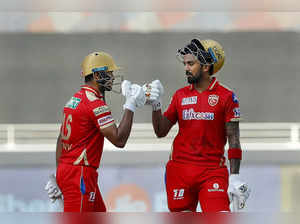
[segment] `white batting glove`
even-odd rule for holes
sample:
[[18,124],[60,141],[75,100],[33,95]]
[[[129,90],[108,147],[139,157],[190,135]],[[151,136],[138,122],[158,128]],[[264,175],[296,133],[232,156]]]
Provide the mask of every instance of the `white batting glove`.
[[126,100],[124,105],[123,106],[124,109],[127,109],[133,111],[131,112],[135,112],[136,108],[141,107],[145,104],[146,100],[146,98],[143,90],[142,87],[136,84],[131,84],[131,82],[127,80],[124,80],[122,83],[121,87],[122,89],[122,94],[125,96]]
[[161,83],[160,80],[155,80],[148,84],[147,83],[143,85],[143,89],[145,93],[146,99],[146,104],[148,104],[152,105],[153,111],[157,111],[161,109],[162,105],[161,100],[162,95],[163,97],[164,92],[164,88]]
[[245,206],[246,201],[248,198],[251,192],[250,188],[249,187],[245,182],[240,179],[239,174],[231,174],[229,178],[229,182],[228,193],[230,201],[231,204],[230,204],[232,211],[235,211],[243,209]]
[[56,199],[62,198],[62,193],[60,189],[57,184],[55,175],[53,174],[52,173],[49,177],[49,181],[47,183],[45,187],[46,192],[47,190],[48,196],[49,198],[52,203],[53,203],[57,200]]

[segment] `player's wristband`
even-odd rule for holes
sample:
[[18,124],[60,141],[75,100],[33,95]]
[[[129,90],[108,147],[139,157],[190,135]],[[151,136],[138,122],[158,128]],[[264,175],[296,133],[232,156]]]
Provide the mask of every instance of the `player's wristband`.
[[242,157],[242,150],[239,148],[230,148],[228,151],[228,157],[229,161],[231,159],[240,159],[241,161]]
[[152,109],[153,111],[157,111],[160,110],[162,105],[161,106],[161,101],[156,101],[152,103]]

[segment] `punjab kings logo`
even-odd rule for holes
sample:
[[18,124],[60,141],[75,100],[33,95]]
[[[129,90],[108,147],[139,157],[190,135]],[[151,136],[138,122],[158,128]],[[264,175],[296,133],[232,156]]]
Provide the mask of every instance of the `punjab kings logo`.
[[209,95],[208,100],[209,105],[212,106],[216,106],[219,100],[219,96],[215,95]]

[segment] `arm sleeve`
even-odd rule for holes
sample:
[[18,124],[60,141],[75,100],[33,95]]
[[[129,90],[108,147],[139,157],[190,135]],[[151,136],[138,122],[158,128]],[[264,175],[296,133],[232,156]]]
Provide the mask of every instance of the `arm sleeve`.
[[165,111],[163,115],[171,122],[174,124],[176,123],[178,119],[177,108],[177,97],[176,93],[175,93],[172,98],[171,102],[168,107],[166,111]]
[[232,92],[227,99],[225,106],[225,122],[230,122],[239,121],[241,120],[240,111],[239,102],[237,96]]
[[90,108],[90,113],[93,121],[99,130],[102,129],[103,129],[112,125],[116,123],[115,122],[112,116],[110,108],[108,107],[104,101],[100,100],[98,101],[96,101],[91,104],[89,110]]

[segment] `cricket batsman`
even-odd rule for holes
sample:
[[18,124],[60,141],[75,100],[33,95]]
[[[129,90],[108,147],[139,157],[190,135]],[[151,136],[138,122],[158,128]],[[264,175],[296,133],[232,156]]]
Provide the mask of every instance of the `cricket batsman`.
[[121,86],[122,92],[126,99],[125,103],[123,107],[124,111],[122,119],[118,127],[116,125],[110,109],[105,100],[105,91],[111,91],[115,80],[114,72],[120,69],[115,63],[112,57],[108,54],[104,52],[94,52],[85,57],[81,66],[82,71],[81,75],[85,83],[78,92],[75,93],[65,105],[63,109],[63,120],[57,141],[56,154],[56,179],[53,174],[46,186],[49,198],[53,201],[63,199],[64,212],[105,212],[106,208],[98,187],[98,170],[103,150],[104,138],[107,138],[111,143],[117,147],[123,148],[127,141],[131,131],[134,113],[137,107],[143,106],[146,100],[142,87],[136,84],[131,84],[128,80],[123,81]]
[[[168,207],[171,212],[181,212],[186,211],[195,212],[199,201],[203,212],[230,212],[230,200],[234,203],[236,210],[243,209],[250,192],[248,185],[239,177],[240,163],[242,156],[239,135],[240,108],[238,99],[234,92],[219,82],[215,76],[224,64],[225,56],[223,48],[217,41],[193,39],[185,46],[177,50],[177,57],[184,65],[187,81],[189,85],[176,91],[167,110],[162,115],[161,108],[161,98],[165,90],[160,81],[156,80],[143,86],[148,104],[152,104],[152,122],[155,133],[158,138],[165,137],[173,126],[178,123],[179,131],[173,142],[169,161],[166,166],[165,176]],[[226,166],[226,160],[224,156],[224,147],[228,139],[229,144],[228,157],[230,164],[230,175]]]

